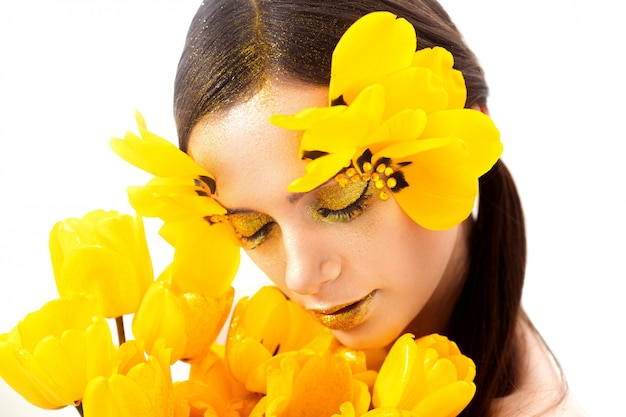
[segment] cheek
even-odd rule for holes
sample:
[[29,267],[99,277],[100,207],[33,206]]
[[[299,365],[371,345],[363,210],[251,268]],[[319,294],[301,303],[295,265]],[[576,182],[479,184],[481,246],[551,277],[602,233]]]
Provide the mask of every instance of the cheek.
[[380,261],[385,263],[392,275],[390,279],[396,280],[400,286],[405,285],[407,289],[412,288],[421,292],[432,290],[442,278],[452,258],[457,238],[458,228],[441,231],[434,231],[423,228],[415,223],[396,205],[390,201],[389,203],[390,219],[385,228],[378,231],[379,238],[378,255]]
[[266,242],[259,247],[253,250],[247,250],[246,253],[252,261],[276,286],[280,288],[283,293],[288,294],[285,282],[285,262],[284,251],[281,244],[278,242]]

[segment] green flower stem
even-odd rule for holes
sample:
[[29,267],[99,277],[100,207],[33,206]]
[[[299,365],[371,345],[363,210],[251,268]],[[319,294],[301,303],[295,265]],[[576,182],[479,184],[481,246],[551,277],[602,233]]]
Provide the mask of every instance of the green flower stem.
[[118,341],[120,346],[126,341],[124,325],[123,320],[123,316],[120,316],[115,319],[117,328],[118,337]]

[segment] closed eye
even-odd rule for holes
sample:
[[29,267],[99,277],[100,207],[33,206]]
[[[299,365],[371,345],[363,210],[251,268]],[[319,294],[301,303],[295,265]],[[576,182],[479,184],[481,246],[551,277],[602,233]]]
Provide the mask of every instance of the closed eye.
[[373,193],[373,186],[370,180],[365,183],[360,181],[343,187],[335,186],[321,191],[318,197],[318,202],[315,208],[314,216],[323,221],[334,223],[341,222],[349,222],[360,216],[364,211],[371,201]]
[[239,235],[238,236],[243,248],[247,250],[255,249],[269,237],[271,233],[277,225],[276,223],[272,221],[263,225],[260,229],[250,236]]
[[228,218],[234,229],[237,237],[242,247],[247,250],[255,249],[270,237],[272,233],[276,228],[277,224],[272,217],[263,213],[247,212],[229,213]]

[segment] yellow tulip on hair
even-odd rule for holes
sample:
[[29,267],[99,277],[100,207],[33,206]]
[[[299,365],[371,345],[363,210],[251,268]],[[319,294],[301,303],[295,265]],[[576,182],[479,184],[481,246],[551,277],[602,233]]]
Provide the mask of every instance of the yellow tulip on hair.
[[438,417],[455,417],[467,406],[477,389],[473,381],[475,374],[475,366],[472,360],[462,354],[455,343],[440,335],[434,334],[414,340],[412,334],[405,334],[396,340],[382,366],[374,386],[373,395],[373,406],[381,409],[368,412],[367,417],[395,414],[384,414],[393,408],[402,411],[410,411],[411,416]]
[[454,68],[454,56],[442,46],[417,50],[416,31],[409,22],[388,12],[381,11],[368,14],[358,20],[347,30],[338,43],[332,57],[328,107],[308,108],[291,115],[274,114],[269,122],[286,129],[303,131],[299,154],[307,163],[304,176],[293,181],[287,188],[292,192],[308,192],[333,178],[342,185],[358,180],[374,182],[383,201],[393,197],[401,208],[418,224],[428,229],[443,230],[459,224],[471,214],[478,189],[478,179],[495,164],[502,152],[499,131],[488,116],[477,110],[465,108],[467,92],[463,74]]
[[92,300],[80,295],[70,300],[56,300],[48,302],[38,311],[28,314],[10,333],[0,335],[0,376],[17,392],[32,404],[45,409],[55,409],[70,405],[79,406],[83,398],[84,389],[90,379],[108,374],[112,368],[115,351],[108,324],[96,309]]
[[50,234],[50,252],[57,288],[61,298],[69,298],[79,293],[92,294],[101,305],[105,317],[112,318],[135,312],[149,284],[153,279],[152,265],[146,241],[142,219],[114,211],[95,210],[85,215],[82,219],[69,218],[55,224]]
[[130,341],[123,344],[119,349],[117,368],[113,374],[107,377],[103,376],[91,380],[85,390],[83,409],[85,417],[116,417],[121,416],[144,417],[173,417],[174,413],[173,390],[170,367],[170,351],[161,340],[156,342],[150,356],[146,359],[143,354],[143,348],[135,341]]

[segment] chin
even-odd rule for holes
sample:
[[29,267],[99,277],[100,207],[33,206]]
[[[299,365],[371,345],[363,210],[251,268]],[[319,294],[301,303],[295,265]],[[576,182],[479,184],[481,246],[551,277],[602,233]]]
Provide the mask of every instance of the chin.
[[364,328],[357,328],[346,331],[334,330],[332,331],[334,335],[343,345],[355,350],[365,350],[385,348],[393,343],[400,335],[400,333],[391,333],[368,330],[365,325]]

